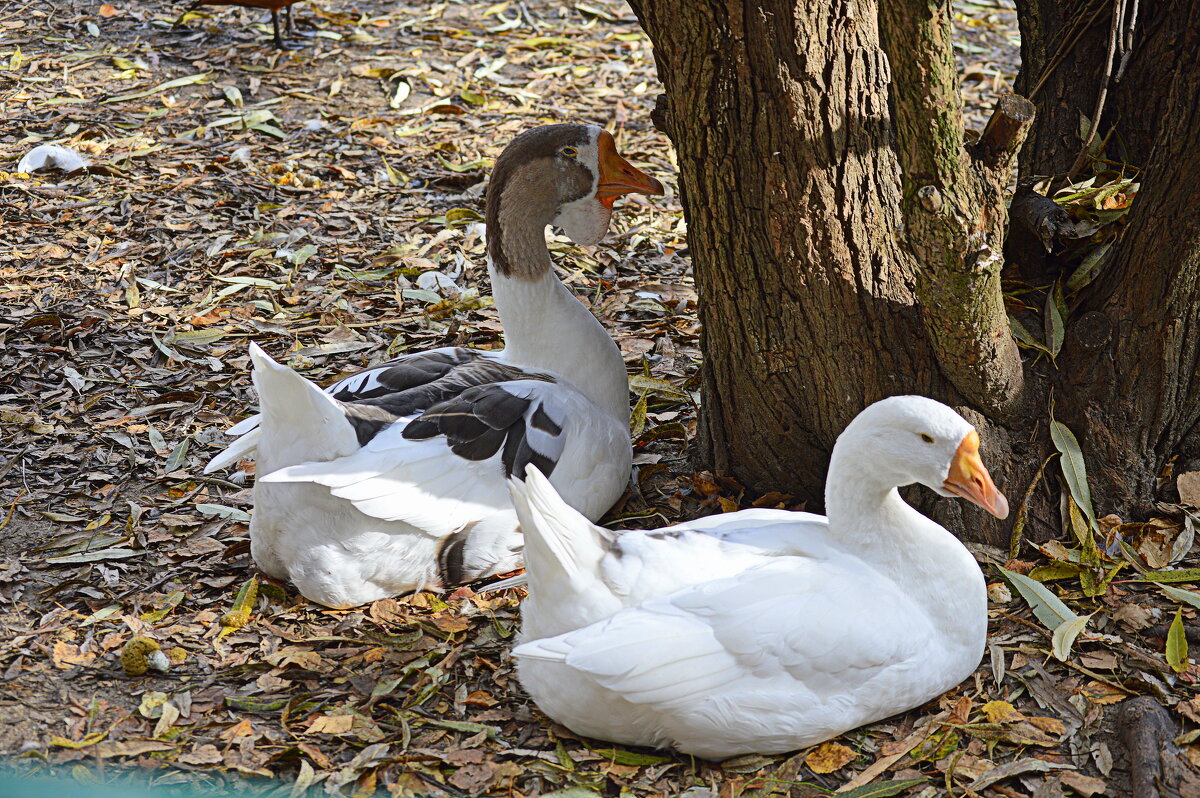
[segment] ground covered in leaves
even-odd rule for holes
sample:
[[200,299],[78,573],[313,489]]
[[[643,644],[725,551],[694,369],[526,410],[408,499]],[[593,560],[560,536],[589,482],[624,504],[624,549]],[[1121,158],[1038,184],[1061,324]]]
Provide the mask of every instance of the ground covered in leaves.
[[[212,7],[171,29],[184,4],[28,1],[0,11],[0,219],[0,504],[0,752],[5,770],[104,782],[132,770],[153,783],[239,784],[252,792],[419,795],[774,795],[977,795],[1034,796],[1122,794],[1123,753],[1114,736],[1114,713],[1129,695],[1152,694],[1195,730],[1200,714],[1185,646],[1194,636],[1195,593],[1166,594],[1145,576],[1193,565],[1192,526],[1180,507],[1137,529],[1114,518],[1066,526],[1069,543],[1009,554],[983,551],[993,585],[992,643],[977,676],[935,703],[792,756],[744,757],[721,766],[579,739],[544,719],[519,690],[507,651],[518,622],[519,592],[420,594],[346,612],[324,610],[255,577],[247,541],[250,473],[205,478],[201,467],[222,446],[222,430],[254,408],[245,352],[250,339],[320,383],[400,352],[450,344],[498,347],[501,333],[488,298],[480,232],[481,193],[491,160],[518,130],[546,121],[587,120],[607,125],[627,158],[668,183],[667,197],[622,199],[611,235],[588,253],[556,238],[559,272],[614,332],[630,367],[638,484],[610,517],[615,524],[648,526],[753,504],[787,506],[788,496],[750,494],[734,483],[690,470],[698,356],[695,305],[669,146],[647,121],[657,90],[650,47],[629,10],[617,0],[401,3],[364,0],[298,5],[295,53],[269,47],[269,20],[261,11]],[[978,127],[1015,68],[1013,11],[1005,5],[962,4],[959,22],[968,125]],[[19,159],[40,143],[63,144],[92,161],[88,173],[15,175]],[[157,640],[172,664],[166,675],[126,676],[120,654],[136,635]],[[1194,580],[1200,571],[1173,571],[1176,584]],[[1196,758],[1195,732],[1178,741]]]

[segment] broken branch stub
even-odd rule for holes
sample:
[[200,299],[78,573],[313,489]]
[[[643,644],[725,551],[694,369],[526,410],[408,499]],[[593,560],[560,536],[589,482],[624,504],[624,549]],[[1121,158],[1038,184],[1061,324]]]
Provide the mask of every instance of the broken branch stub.
[[1019,151],[1035,119],[1036,111],[1034,104],[1024,97],[1011,92],[1001,95],[980,139],[971,149],[973,157],[988,168],[994,170],[1007,170]]

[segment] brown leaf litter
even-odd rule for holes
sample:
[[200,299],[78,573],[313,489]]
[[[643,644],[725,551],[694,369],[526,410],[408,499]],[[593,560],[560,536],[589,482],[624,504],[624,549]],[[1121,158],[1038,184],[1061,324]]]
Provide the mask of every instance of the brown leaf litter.
[[[245,352],[251,338],[319,383],[401,352],[446,344],[497,347],[501,328],[489,301],[478,225],[482,185],[491,160],[517,131],[541,122],[573,119],[604,123],[632,161],[663,177],[675,172],[669,145],[647,122],[657,85],[650,48],[627,7],[616,0],[305,4],[295,7],[300,52],[271,49],[268,16],[252,9],[208,7],[171,29],[183,5],[28,1],[0,14],[0,212],[5,236],[0,244],[0,531],[0,746],[6,771],[71,772],[105,780],[132,769],[208,786],[237,782],[256,792],[415,795],[534,795],[575,788],[573,795],[819,795],[840,787],[845,795],[1112,795],[1122,790],[1123,751],[1114,733],[1115,713],[1131,695],[1153,695],[1185,730],[1175,743],[1199,761],[1194,664],[1176,674],[1164,657],[1175,602],[1154,584],[1123,570],[1092,597],[1078,589],[1079,567],[1047,585],[1078,611],[1096,613],[1064,664],[1049,657],[1050,634],[994,575],[990,649],[975,677],[936,702],[793,756],[741,757],[720,766],[578,738],[543,718],[519,689],[508,652],[518,621],[519,594],[419,594],[342,612],[311,606],[289,588],[255,578],[246,535],[253,463],[232,477],[200,474],[230,424],[253,409]],[[731,479],[691,470],[699,328],[679,206],[671,189],[667,198],[624,200],[608,239],[587,253],[559,238],[552,246],[567,282],[613,331],[632,372],[638,486],[609,516],[617,524],[648,526],[746,506],[793,507],[786,494],[754,494]],[[958,7],[968,120],[977,128],[1014,69],[1012,7],[978,2]],[[1167,525],[1127,530],[1144,568],[1186,569],[1197,564],[1177,513]],[[20,158],[42,143],[67,147],[92,164],[76,171],[12,175]],[[156,643],[168,669],[126,676],[121,656]],[[1067,544],[1017,573],[1071,560]],[[1195,633],[1195,609],[1183,604],[1184,641]]]

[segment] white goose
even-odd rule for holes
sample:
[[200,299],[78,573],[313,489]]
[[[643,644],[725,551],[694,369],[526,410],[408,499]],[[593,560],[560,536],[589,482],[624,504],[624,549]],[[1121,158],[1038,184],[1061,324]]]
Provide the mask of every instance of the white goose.
[[[746,753],[778,753],[810,745],[924,703],[961,682],[977,667],[984,648],[987,622],[985,583],[974,558],[953,535],[903,502],[896,487],[919,482],[942,494],[963,496],[1003,519],[1009,508],[979,458],[977,431],[953,410],[928,398],[908,396],[885,399],[864,410],[842,433],[833,450],[826,486],[827,517],[749,510],[722,516],[724,539],[704,540],[695,523],[644,533],[611,535],[609,552],[580,558],[565,550],[555,530],[585,522],[560,503],[553,507],[552,488],[531,469],[524,487],[512,483],[530,551],[559,552],[561,572],[593,573],[585,588],[545,596],[538,588],[570,581],[538,583],[545,558],[529,556],[530,598],[523,606],[523,642],[514,649],[522,684],[546,714],[580,734],[627,744],[671,748],[715,761]],[[657,576],[664,560],[646,555],[650,543],[674,542],[677,558],[698,550],[716,577],[705,581],[692,565],[675,569],[673,578],[692,585],[641,602],[582,628],[534,640],[529,632],[566,622],[550,605],[602,595],[607,584],[610,603],[621,603],[613,585],[629,585],[639,570]],[[714,552],[738,553],[749,568],[727,565]],[[611,577],[624,568],[625,582]]]
[[543,231],[554,223],[578,244],[596,243],[606,231],[615,199],[625,193],[662,194],[662,184],[631,166],[617,153],[612,136],[596,126],[567,124],[535,128],[519,135],[497,159],[487,194],[486,213],[488,263],[495,303],[507,338],[503,352],[449,347],[408,355],[341,380],[323,391],[251,345],[260,413],[230,429],[241,437],[208,464],[208,473],[257,452],[257,474],[250,534],[253,559],[268,575],[292,581],[307,599],[341,609],[422,588],[456,584],[520,567],[522,539],[505,480],[531,464],[544,471],[568,503],[590,519],[600,517],[624,491],[631,464],[627,375],[620,352],[603,327],[554,275]]

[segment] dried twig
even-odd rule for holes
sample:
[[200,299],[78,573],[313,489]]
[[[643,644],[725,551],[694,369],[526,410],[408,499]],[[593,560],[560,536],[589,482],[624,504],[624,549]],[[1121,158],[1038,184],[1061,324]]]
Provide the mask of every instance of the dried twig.
[[1110,28],[1107,52],[1104,71],[1098,95],[1094,112],[1091,118],[1088,135],[1083,144],[1080,154],[1067,176],[1067,183],[1072,182],[1078,172],[1088,160],[1088,152],[1100,123],[1100,119],[1103,112],[1109,84],[1112,78],[1113,63],[1120,31],[1123,24],[1125,0],[1113,0],[1113,18]]

